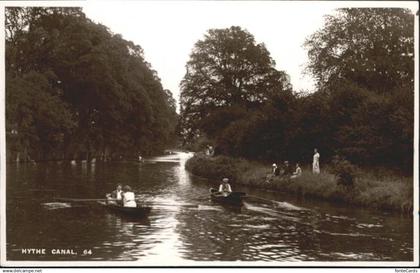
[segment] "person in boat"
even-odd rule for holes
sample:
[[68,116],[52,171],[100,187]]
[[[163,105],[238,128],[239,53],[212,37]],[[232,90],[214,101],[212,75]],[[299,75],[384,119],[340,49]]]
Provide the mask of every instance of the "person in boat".
[[122,186],[121,184],[117,184],[117,186],[115,190],[111,193],[106,195],[107,199],[107,203],[110,204],[122,204],[122,199],[123,199],[122,195],[123,193]]
[[135,195],[130,186],[126,185],[123,189],[122,199],[123,207],[137,207],[137,204],[135,199]]
[[296,163],[296,169],[295,171],[290,178],[293,179],[294,179],[301,176],[302,175],[302,171],[300,167],[299,163]]
[[229,195],[232,191],[230,184],[229,183],[228,184],[229,180],[228,178],[224,178],[223,177],[222,182],[219,187],[219,194],[221,194],[225,196]]

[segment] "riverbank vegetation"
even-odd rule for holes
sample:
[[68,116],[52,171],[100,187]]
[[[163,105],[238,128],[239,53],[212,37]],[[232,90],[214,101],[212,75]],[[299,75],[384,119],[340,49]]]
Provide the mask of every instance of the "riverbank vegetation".
[[[414,15],[410,10],[395,8],[345,8],[325,17],[324,26],[307,38],[304,44],[308,54],[307,72],[313,76],[316,82],[316,91],[293,90],[286,72],[277,70],[276,65],[264,43],[257,43],[251,33],[239,27],[209,30],[203,38],[196,43],[187,66],[187,72],[181,84],[181,106],[180,127],[185,146],[200,152],[209,145],[215,147],[215,158],[196,156],[188,161],[187,168],[194,174],[219,181],[221,177],[228,176],[236,183],[283,191],[356,205],[411,212],[413,199],[414,71]],[[311,164],[314,147],[321,153],[321,175],[315,175],[305,169],[301,178],[292,181],[275,179],[272,183],[264,183],[270,163],[288,161],[307,166]],[[386,175],[372,175],[376,170],[386,170]]]
[[269,165],[258,162],[224,156],[209,157],[202,154],[197,154],[186,162],[186,166],[187,170],[196,175],[207,178],[212,181],[217,185],[223,177],[229,177],[233,186],[239,184],[265,189],[285,192],[304,197],[315,198],[357,206],[396,211],[410,215],[413,208],[413,200],[412,196],[413,188],[413,182],[411,177],[391,176],[382,177],[370,174],[361,173],[355,174],[354,180],[352,186],[341,185],[337,175],[332,174],[334,171],[332,166],[327,168],[319,175],[313,174],[309,168],[304,168],[302,176],[294,179],[285,179],[278,176],[273,178],[270,182],[266,182],[266,177],[271,172]]
[[113,33],[103,25],[97,24],[88,19],[80,8],[6,7],[6,129],[7,159],[12,161],[79,159],[90,160],[94,158],[101,159],[137,158],[139,154],[146,155],[162,151],[176,140],[175,129],[177,121],[176,104],[170,91],[163,89],[157,73],[145,59],[141,47]]
[[215,147],[215,154],[245,158],[251,160],[278,162],[286,160],[308,164],[312,159],[312,152],[315,147],[321,152],[321,164],[328,163],[337,155],[364,169],[381,168],[405,175],[413,174],[414,84],[414,15],[410,10],[394,8],[338,9],[333,15],[326,16],[324,26],[309,37],[304,44],[309,56],[307,70],[316,80],[316,91],[293,90],[286,72],[277,70],[276,65],[264,43],[257,43],[251,33],[239,27],[209,30],[203,38],[196,43],[187,66],[187,72],[181,84],[181,109],[180,126],[185,145],[201,149],[208,144]]

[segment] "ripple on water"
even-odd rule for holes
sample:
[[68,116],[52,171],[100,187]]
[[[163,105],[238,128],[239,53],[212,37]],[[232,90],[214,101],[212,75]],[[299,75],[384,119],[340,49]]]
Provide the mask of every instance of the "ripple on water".
[[288,245],[279,243],[277,244],[271,244],[267,243],[267,244],[260,245],[250,246],[251,248],[256,249],[262,251],[269,249],[268,250],[278,249],[288,247]]
[[333,236],[341,236],[358,237],[373,237],[373,236],[368,234],[354,233],[339,233],[324,231],[317,231],[317,233],[325,234]]
[[308,209],[301,207],[296,206],[287,202],[284,202],[272,201],[274,205],[278,208],[282,208],[282,209],[298,211],[304,210],[308,210]]
[[334,253],[329,253],[329,256],[331,256],[335,257],[339,259],[350,260],[360,260],[358,261],[367,260],[378,260],[381,258],[379,257],[373,253],[358,253],[348,252],[344,253],[336,252],[332,252]]
[[191,208],[191,210],[206,211],[216,211],[220,212],[223,211],[223,208],[215,206],[200,205],[199,204],[197,208]]
[[357,224],[356,227],[363,229],[364,228],[381,228],[384,226],[380,224],[369,224],[359,223],[361,224]]
[[[64,240],[79,241],[95,250],[98,255],[90,259],[109,260],[165,260],[171,254],[178,260],[180,255],[183,259],[202,261],[286,261],[291,262],[305,260],[376,260],[380,259],[409,260],[413,258],[412,237],[412,221],[388,215],[379,215],[363,210],[325,205],[321,202],[301,200],[286,203],[286,198],[275,203],[247,200],[242,210],[238,212],[209,202],[208,194],[209,182],[192,176],[186,179],[189,175],[184,168],[181,156],[155,158],[154,164],[144,164],[139,166],[130,164],[96,164],[96,180],[88,180],[93,178],[72,168],[70,173],[63,169],[62,185],[36,170],[24,175],[34,179],[29,188],[52,184],[62,194],[70,194],[84,199],[83,194],[95,195],[99,189],[108,190],[113,188],[116,182],[123,181],[130,184],[142,193],[138,196],[155,206],[147,222],[125,221],[120,217],[105,213],[93,220],[80,223],[80,213],[74,209],[50,210],[46,207],[37,205],[51,200],[46,198],[27,205],[27,210],[23,210],[25,203],[8,200],[7,209],[11,211],[12,220],[8,225],[10,248],[19,250],[30,241],[36,246],[40,242],[53,245]],[[15,171],[11,168],[10,181],[19,186],[19,176],[22,181],[22,170]],[[21,219],[33,220],[38,225],[24,226]],[[261,191],[254,190],[263,197],[273,198]],[[185,208],[185,204],[198,206]],[[51,204],[51,208],[63,206]],[[73,227],[64,232],[64,227]],[[44,171],[39,163],[38,170]],[[276,198],[282,198],[275,192]],[[100,223],[93,227],[93,222]],[[57,221],[47,221],[53,218]]]
[[250,229],[268,229],[272,226],[268,224],[262,225],[256,225],[246,224],[242,226],[242,227]]
[[356,219],[351,217],[343,216],[339,215],[341,216],[338,216],[326,214],[325,216],[328,218],[329,217],[336,219],[347,220],[351,221],[355,221]]

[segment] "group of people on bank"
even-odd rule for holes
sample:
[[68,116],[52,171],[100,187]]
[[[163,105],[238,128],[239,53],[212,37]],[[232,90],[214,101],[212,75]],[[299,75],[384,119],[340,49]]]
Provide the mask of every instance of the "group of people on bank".
[[279,167],[276,163],[273,163],[271,173],[267,175],[266,183],[267,182],[269,182],[272,178],[277,177],[279,177],[285,179],[294,179],[301,176],[302,175],[302,171],[300,166],[298,162],[295,165],[294,171],[291,165],[290,166],[289,161],[284,161],[283,165]]
[[[271,173],[266,177],[266,182],[270,182],[272,178],[277,176],[282,178],[291,179],[296,179],[302,175],[302,170],[298,161],[296,164],[294,170],[288,161],[284,161],[283,165],[279,168],[276,163],[273,163]],[[229,178],[223,178],[218,190],[218,193],[225,196],[229,195],[232,191],[232,189],[229,183]],[[313,156],[312,167],[312,172],[315,174],[320,174],[320,164],[319,166],[320,155],[317,149],[315,147]]]
[[[279,167],[276,163],[273,163],[271,172],[267,175],[266,182],[270,182],[274,177],[279,177],[282,179],[294,179],[300,177],[302,174],[302,170],[298,161],[295,165],[295,166],[294,170],[289,163],[289,161],[284,161],[283,165]],[[315,147],[314,152],[312,166],[312,171],[315,175],[320,173],[320,168],[319,163],[320,155],[317,149]]]
[[121,184],[118,184],[115,190],[111,193],[110,194],[106,194],[107,203],[110,204],[114,204],[119,205],[125,207],[135,207],[137,206],[135,198],[135,194],[132,190],[130,186],[127,185],[123,187]]

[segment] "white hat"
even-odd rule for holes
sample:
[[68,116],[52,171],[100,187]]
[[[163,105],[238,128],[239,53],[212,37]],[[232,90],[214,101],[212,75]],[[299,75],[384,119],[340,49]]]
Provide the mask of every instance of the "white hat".
[[274,162],[272,166],[274,167],[278,167],[277,166]]
[[228,182],[230,180],[227,178],[223,178],[222,181],[224,182]]

